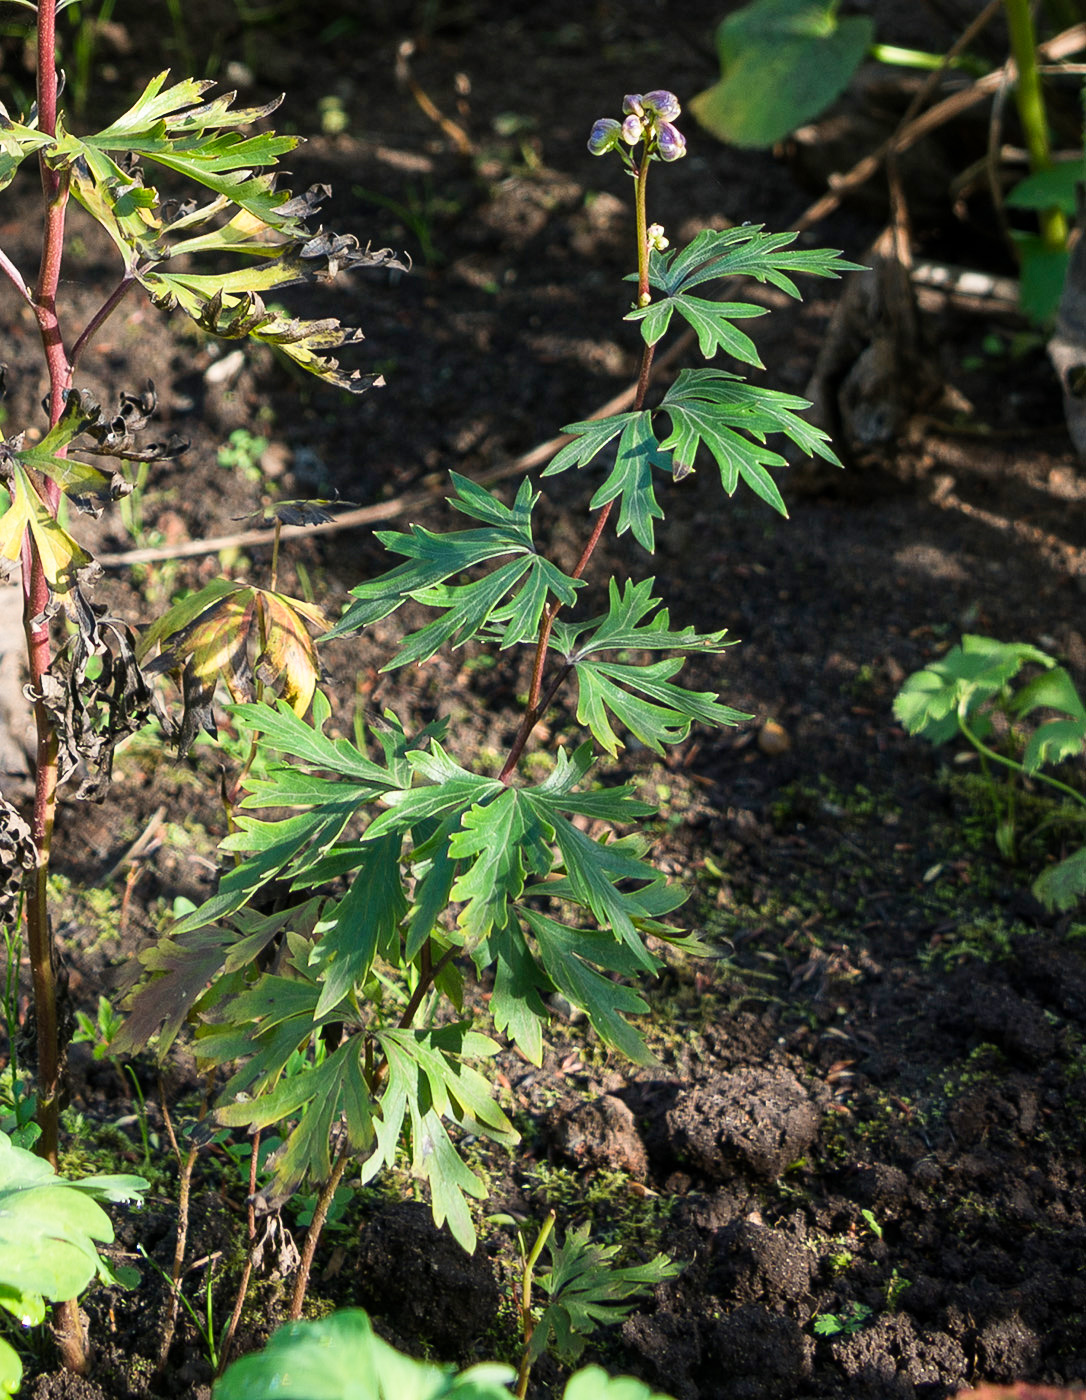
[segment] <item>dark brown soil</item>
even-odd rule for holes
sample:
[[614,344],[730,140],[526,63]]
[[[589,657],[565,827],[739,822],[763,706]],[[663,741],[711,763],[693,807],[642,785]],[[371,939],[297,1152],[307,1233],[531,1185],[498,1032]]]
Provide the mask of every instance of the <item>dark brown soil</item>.
[[[507,1106],[525,1138],[516,1160],[488,1159],[493,1210],[537,1221],[554,1205],[562,1232],[585,1219],[634,1258],[664,1250],[687,1267],[621,1326],[600,1334],[587,1355],[682,1400],[944,1397],[979,1381],[1069,1384],[1086,1376],[1086,1241],[1083,1110],[1086,1105],[1086,923],[1046,916],[1028,894],[1030,874],[1059,848],[1026,841],[1021,865],[1000,863],[980,800],[893,720],[891,701],[905,676],[971,631],[1043,646],[1086,683],[1084,488],[1040,339],[1016,356],[983,353],[984,338],[1026,330],[1011,310],[932,295],[923,303],[929,362],[954,395],[921,409],[902,391],[905,422],[889,443],[852,450],[839,480],[789,487],[789,522],[750,499],[724,500],[710,465],[674,490],[651,567],[677,621],[742,639],[719,663],[691,666],[691,682],[757,717],[743,730],[696,734],[663,764],[629,751],[617,769],[661,805],[655,852],[662,868],[692,891],[685,919],[721,949],[714,961],[676,961],[650,995],[655,1070],[633,1070],[560,1017],[542,1071],[509,1052],[499,1061]],[[593,119],[616,112],[623,92],[665,86],[688,98],[715,78],[710,35],[724,3],[410,6],[334,4],[245,29],[213,0],[185,7],[193,47],[213,41],[223,77],[254,101],[287,89],[278,127],[315,133],[342,111],[346,130],[314,137],[292,160],[295,189],[326,179],[336,190],[327,222],[415,257],[411,276],[366,280],[291,302],[364,328],[360,368],[385,372],[389,387],[355,401],[300,381],[258,352],[216,383],[214,349],[132,301],[110,322],[87,369],[90,385],[106,395],[156,379],[162,428],[192,439],[182,465],[153,478],[144,514],[166,545],[235,533],[271,483],[285,497],[338,492],[361,505],[434,486],[434,503],[405,517],[442,529],[444,472],[491,472],[595,409],[630,382],[638,346],[623,322],[631,244],[625,177],[584,150]],[[199,899],[212,888],[214,843],[223,832],[214,750],[177,764],[149,746],[132,745],[103,808],[62,805],[55,861],[73,887],[57,929],[80,1010],[117,989],[178,895]],[[364,1305],[398,1345],[458,1362],[515,1351],[510,1230],[488,1225],[473,1259],[435,1231],[424,1204],[393,1198],[405,1185],[363,1195],[321,1247],[313,1293],[333,1306]],[[385,624],[330,656],[343,710],[395,708],[408,723],[449,714],[454,748],[467,758],[507,750],[525,678],[517,662],[485,669],[460,654],[379,679],[396,628]],[[37,1397],[206,1396],[211,1370],[185,1317],[164,1378],[150,1378],[165,1310],[164,1286],[148,1268],[136,1294],[88,1296],[99,1353],[86,1381],[47,1373],[26,1388]],[[688,122],[689,157],[657,177],[658,213],[676,242],[704,226],[746,219],[788,229],[813,197],[794,161],[717,145]],[[976,203],[958,221],[932,172],[969,163],[971,134],[923,147],[913,233],[918,256],[1010,273],[991,211]],[[207,1257],[223,1251],[214,1289],[220,1327],[231,1305],[246,1186],[212,1154],[202,1168],[187,1287],[200,1299]],[[754,324],[770,385],[803,393],[842,289],[833,282]],[[178,589],[248,567],[236,552],[107,574],[98,595],[135,621]],[[113,114],[146,75],[181,59],[136,7],[119,6],[98,100]],[[383,562],[369,529],[304,539],[290,553],[331,608]],[[23,425],[44,391],[33,325],[4,292],[9,425]],[[74,1046],[72,1103],[95,1125],[135,1112],[117,1072]],[[576,559],[593,485],[568,474],[548,484],[543,521],[558,559]],[[861,261],[887,219],[878,194],[830,215],[807,239]],[[176,1209],[166,1180],[144,1212],[119,1223],[120,1244],[170,1264]],[[116,274],[110,249],[72,217],[82,241],[69,265],[68,307],[92,307]],[[935,49],[951,37],[932,16],[953,6],[882,6],[885,36]],[[0,243],[19,262],[33,259],[33,181],[8,192]],[[216,451],[239,426],[269,439],[258,480],[217,466]],[[397,44],[413,35],[412,79],[471,143],[465,156],[394,76]],[[256,1346],[283,1313],[275,1280],[261,1279],[245,1343]],[[163,838],[127,882],[117,863],[147,826]],[[644,571],[628,537],[611,544],[597,574]],[[108,515],[92,530],[101,552],[124,552],[132,543]],[[163,1130],[154,1071],[141,1064],[153,1131]],[[171,1099],[195,1088],[185,1064],[170,1069]],[[550,1394],[561,1373],[542,1362],[537,1394]],[[550,729],[574,724],[558,707]]]

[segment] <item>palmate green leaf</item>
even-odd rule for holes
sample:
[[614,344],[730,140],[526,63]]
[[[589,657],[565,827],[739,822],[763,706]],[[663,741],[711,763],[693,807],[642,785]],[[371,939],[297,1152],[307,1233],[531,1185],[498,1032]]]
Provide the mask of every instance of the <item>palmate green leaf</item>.
[[221,1126],[245,1127],[250,1131],[297,1119],[296,1124],[283,1128],[284,1142],[268,1163],[273,1173],[269,1188],[274,1195],[290,1195],[305,1182],[318,1183],[327,1180],[331,1170],[330,1136],[335,1123],[342,1122],[350,1148],[361,1155],[371,1152],[376,1140],[372,1116],[372,1098],[362,1062],[363,1038],[354,1035],[323,1061],[280,1080],[274,1088],[259,1093],[255,1098],[239,1097],[216,1108],[212,1120]]
[[666,334],[674,312],[682,317],[697,333],[701,355],[710,360],[720,348],[743,363],[762,368],[763,364],[753,341],[731,323],[735,320],[767,314],[769,308],[746,303],[721,303],[681,293],[651,303],[628,314],[624,319],[641,322],[642,337],[648,345],[656,345]]
[[600,1326],[621,1321],[634,1308],[636,1299],[660,1283],[677,1276],[682,1268],[660,1253],[644,1264],[620,1267],[613,1263],[620,1246],[594,1244],[590,1239],[590,1228],[587,1223],[568,1232],[563,1245],[550,1240],[551,1269],[537,1276],[536,1284],[550,1299],[530,1339],[529,1353],[536,1360],[551,1341],[560,1360],[568,1364],[578,1360],[588,1336]]
[[[201,328],[223,339],[251,338],[270,345],[309,373],[355,394],[383,381],[379,375],[343,371],[329,352],[361,341],[361,332],[341,326],[336,319],[302,320],[265,305],[264,295],[298,283],[330,280],[343,268],[379,267],[407,269],[389,250],[362,249],[355,238],[309,231],[304,221],[316,211],[326,187],[317,187],[298,198],[274,186],[278,159],[297,145],[299,138],[266,132],[241,134],[279,104],[233,110],[233,93],[205,103],[202,96],[210,84],[188,80],[165,89],[166,72],[150,82],[134,106],[104,131],[80,138],[66,131],[61,120],[45,156],[51,165],[68,171],[71,192],[108,234],[121,254],[127,275],[140,282],[155,302],[168,308],[181,307]],[[123,158],[151,162],[182,175],[210,191],[214,197],[203,206],[174,215],[161,204],[156,189],[144,184],[143,169],[117,163]],[[226,252],[252,261],[228,273],[205,274],[179,264],[179,255]]]
[[[410,782],[411,770],[405,756],[409,742],[401,724],[392,711],[385,711],[382,721],[371,724],[370,730],[381,744],[385,754],[385,766],[378,765],[347,739],[329,739],[321,731],[298,716],[282,701],[273,706],[265,704],[246,704],[228,707],[240,728],[264,735],[267,748],[289,756],[293,760],[359,783],[372,785],[375,792],[399,788]],[[292,805],[279,800],[273,780],[268,788],[252,780],[249,785],[254,797],[244,799],[242,806]],[[416,742],[424,744],[440,727],[430,726],[420,734]]]
[[554,805],[540,800],[537,792],[523,790],[526,801],[537,803],[540,816],[552,824],[570,899],[591,913],[603,927],[608,928],[631,949],[644,969],[651,972],[656,962],[645,948],[638,929],[654,922],[647,919],[636,890],[618,888],[629,881],[654,882],[660,878],[654,868],[640,857],[645,845],[630,837],[608,843],[596,840],[575,826]]
[[720,653],[733,643],[725,642],[726,629],[704,634],[689,626],[674,631],[670,625],[670,612],[653,593],[655,578],[651,576],[639,581],[626,580],[620,587],[616,579],[609,580],[608,611],[598,617],[574,624],[556,620],[552,634],[555,646],[572,662],[602,651],[647,650],[677,650],[688,656],[695,652],[709,654]]
[[656,499],[652,475],[653,468],[671,471],[671,458],[660,452],[652,427],[652,416],[647,410],[566,425],[562,432],[574,435],[574,441],[561,448],[542,475],[555,475],[573,466],[580,468],[589,465],[615,438],[619,438],[615,462],[607,479],[593,496],[589,508],[596,509],[620,497],[620,511],[616,530],[620,534],[632,529],[635,538],[650,553],[654,547],[654,521],[663,518],[663,511]]
[[[539,496],[524,482],[511,509],[470,480],[452,473],[455,494],[449,502],[464,513],[485,522],[485,528],[436,534],[413,525],[409,534],[393,531],[377,532],[384,546],[410,561],[351,591],[356,600],[327,636],[351,633],[392,613],[410,598],[445,612],[443,616],[408,636],[384,670],[426,660],[449,641],[458,646],[495,624],[502,624],[501,646],[508,647],[536,633],[546,601],[553,597],[568,607],[582,585],[535,552],[530,515]],[[507,560],[480,580],[454,585],[446,581],[476,566],[502,559]]]
[[463,871],[450,891],[452,899],[466,903],[458,919],[470,945],[486,937],[495,925],[505,925],[507,907],[521,897],[527,875],[543,876],[550,872],[553,862],[551,847],[554,831],[540,820],[540,815],[520,789],[506,788],[492,801],[471,806],[463,815],[459,830],[450,836],[449,856],[463,863]]
[[[651,1065],[656,1063],[655,1057],[648,1051],[641,1036],[624,1018],[628,1015],[640,1015],[648,1010],[648,1005],[638,992],[612,979],[612,975],[639,976],[645,971],[642,961],[631,956],[626,946],[595,930],[572,928],[532,908],[522,907],[518,912],[535,936],[541,962],[552,984],[577,1008],[583,1011],[602,1040],[636,1064]],[[498,994],[496,987],[490,1010],[496,1015],[494,1004]],[[528,981],[522,969],[521,983]],[[659,967],[659,961],[652,958],[654,968]]]
[[202,96],[214,83],[187,79],[166,89],[168,69],[153,77],[135,103],[104,130],[81,139],[59,131],[55,158],[69,161],[89,153],[132,153],[167,167],[230,199],[264,224],[301,237],[305,229],[290,215],[277,213],[291,199],[286,191],[276,191],[270,175],[254,176],[252,172],[275,165],[280,156],[297,147],[300,138],[266,132],[245,139],[238,133],[273,112],[280,102],[247,109],[232,109],[234,94],[227,94],[207,103]]
[[836,279],[844,272],[862,270],[860,266],[844,259],[839,251],[830,249],[796,250],[792,248],[798,236],[795,232],[765,233],[761,224],[744,224],[724,231],[703,230],[686,246],[663,254],[654,251],[650,259],[650,284],[672,296],[680,296],[691,288],[714,280],[743,275],[774,286],[794,299],[801,299],[801,293],[788,274],[792,273]]
[[384,795],[388,808],[366,828],[366,840],[380,839],[390,832],[405,833],[420,824],[438,818],[457,816],[475,804],[493,798],[503,790],[501,782],[471,772],[458,765],[433,741],[430,752],[413,752],[408,756],[412,770],[425,781],[421,787],[404,787]]
[[588,465],[617,437],[624,432],[636,419],[649,417],[645,410],[637,412],[628,412],[597,419],[592,419],[565,425],[562,432],[573,437],[573,441],[563,446],[555,455],[543,472],[543,476],[557,475],[573,467],[581,468]]
[[590,509],[597,510],[618,497],[621,503],[615,531],[619,536],[631,530],[636,540],[650,553],[654,550],[654,520],[663,518],[663,511],[656,500],[652,473],[654,469],[670,473],[672,465],[671,458],[661,450],[652,428],[651,414],[643,413],[634,416],[623,430],[612,471],[590,500]]
[[663,745],[684,742],[694,721],[716,727],[737,726],[753,717],[718,702],[715,692],[695,692],[670,683],[670,678],[684,665],[681,657],[641,666],[601,661],[580,661],[574,667],[579,687],[577,717],[613,757],[623,745],[609,723],[609,713],[653,752],[663,753]]
[[672,452],[677,469],[693,469],[698,447],[704,444],[716,459],[725,493],[732,496],[741,478],[757,495],[784,515],[788,512],[767,466],[785,466],[784,459],[763,447],[767,433],[782,433],[804,451],[840,466],[829,444],[828,434],[803,420],[797,412],[810,406],[807,400],[779,391],[758,388],[718,369],[682,370],[658,407],[671,418],[672,431],[659,448]]
[[510,917],[504,926],[494,928],[488,939],[473,950],[480,972],[485,966],[494,965],[494,979],[489,1008],[496,1030],[509,1036],[528,1059],[539,1067],[542,1063],[543,1052],[542,1025],[549,1018],[542,996],[553,991],[554,983],[542,970],[529,949],[515,918]]
[[413,1174],[430,1184],[432,1212],[438,1227],[448,1221],[451,1232],[466,1251],[473,1252],[476,1238],[464,1195],[485,1198],[486,1188],[463,1162],[449,1138],[442,1119],[446,1117],[469,1132],[487,1136],[507,1146],[515,1145],[520,1138],[491,1096],[491,1084],[461,1057],[484,1058],[497,1053],[498,1044],[460,1024],[425,1030],[381,1030],[376,1033],[388,1065],[388,1084],[380,1100],[380,1117],[375,1124],[379,1148],[362,1168],[363,1185],[383,1166],[392,1164],[404,1117],[409,1118]]
[[654,579],[650,577],[637,583],[627,581],[621,590],[615,580],[609,582],[609,608],[603,616],[573,625],[557,621],[553,631],[554,644],[574,669],[579,688],[578,718],[613,756],[621,744],[608,719],[609,712],[646,744],[661,753],[661,744],[682,741],[695,720],[715,726],[740,724],[751,717],[718,703],[713,693],[689,691],[670,684],[670,677],[683,666],[682,658],[648,666],[600,660],[600,653],[633,649],[715,653],[725,650],[724,631],[702,634],[689,627],[673,632],[669,612],[653,594]]
[[314,1014],[319,1017],[337,1007],[368,974],[375,956],[381,955],[387,962],[398,962],[399,927],[408,910],[400,859],[402,841],[398,834],[359,844],[348,892],[325,912],[317,931],[322,935],[309,957],[312,974],[321,978],[321,991]]

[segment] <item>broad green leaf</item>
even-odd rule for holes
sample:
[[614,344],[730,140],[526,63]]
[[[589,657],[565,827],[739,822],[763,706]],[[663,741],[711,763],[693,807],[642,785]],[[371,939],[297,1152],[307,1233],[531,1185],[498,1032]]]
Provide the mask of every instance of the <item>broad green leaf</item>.
[[563,1400],[671,1400],[668,1396],[653,1390],[641,1381],[631,1377],[614,1377],[596,1366],[588,1366],[579,1371],[569,1380],[563,1393]]
[[1086,846],[1077,850],[1056,864],[1045,869],[1033,883],[1032,890],[1035,897],[1050,910],[1065,913],[1077,909],[1086,894]]
[[688,104],[698,121],[719,139],[738,146],[763,147],[771,145],[818,115],[844,90],[874,39],[874,22],[866,16],[837,17],[838,0],[756,0],[721,21],[715,40],[723,76],[714,86],[696,95]]
[[[0,1391],[13,1396],[21,1386],[23,1371],[22,1363],[16,1351],[7,1341],[0,1338]],[[0,171],[4,167],[0,161]]]
[[1070,218],[1074,218],[1077,210],[1076,191],[1086,177],[1086,166],[1081,155],[1077,155],[1072,159],[1059,161],[1049,169],[1035,172],[1023,179],[1008,192],[1005,198],[1006,205],[1013,208],[1040,210],[1057,208]]
[[1011,700],[1009,707],[1011,714],[1023,717],[1038,709],[1054,709],[1068,717],[1063,720],[1051,720],[1040,725],[1030,738],[1022,759],[1026,772],[1033,773],[1046,763],[1058,763],[1081,754],[1086,740],[1086,709],[1066,668],[1053,666],[1026,684]]
[[[403,1356],[374,1333],[366,1313],[359,1309],[346,1309],[318,1321],[287,1324],[274,1334],[263,1351],[236,1360],[214,1385],[213,1400],[447,1400],[509,1400],[508,1384],[515,1378],[512,1368],[495,1364],[476,1365],[456,1376],[452,1368]],[[646,1390],[645,1395],[608,1394],[605,1400],[650,1400]],[[586,1392],[578,1400],[593,1400]]]
[[974,635],[967,635],[946,656],[915,673],[906,680],[894,701],[894,715],[910,733],[922,735],[935,745],[941,744],[959,732],[958,717],[960,713],[980,737],[988,730],[977,713],[982,705],[1003,693],[1025,664],[1034,663],[1049,669],[1055,664],[1047,654],[1027,644],[1002,642]]
[[48,1162],[15,1145],[7,1135],[0,1132],[0,1305],[28,1324],[42,1321],[44,1299],[61,1300],[76,1297],[103,1268],[96,1245],[113,1241],[113,1226],[97,1200],[119,1201],[137,1199],[149,1186],[140,1176],[90,1177],[76,1183],[56,1175]]

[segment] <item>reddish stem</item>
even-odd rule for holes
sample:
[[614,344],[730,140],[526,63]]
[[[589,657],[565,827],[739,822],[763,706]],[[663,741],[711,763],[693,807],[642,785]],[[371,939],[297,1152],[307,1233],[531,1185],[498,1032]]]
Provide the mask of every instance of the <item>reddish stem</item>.
[[[38,1123],[42,1133],[36,1149],[56,1170],[58,1165],[61,1062],[57,1008],[54,952],[48,914],[48,868],[56,805],[58,741],[43,701],[34,701],[36,736],[36,776],[32,832],[38,860],[26,897],[27,938],[33,979],[38,1035]],[[38,323],[50,381],[49,414],[51,426],[59,419],[70,380],[70,367],[64,349],[55,303],[64,249],[64,217],[68,194],[68,176],[49,167],[44,149],[38,157],[46,212],[38,279],[31,299]],[[28,529],[22,552],[25,633],[31,685],[35,694],[41,695],[41,680],[52,659],[47,613],[51,590],[36,543]],[[39,130],[50,137],[56,132],[58,90],[55,35],[56,0],[41,0],[38,9],[37,50],[37,90]],[[54,1313],[53,1332],[66,1367],[80,1374],[88,1369],[88,1354],[78,1302],[74,1299],[58,1303]],[[55,516],[61,494],[56,482],[44,481],[42,498]]]

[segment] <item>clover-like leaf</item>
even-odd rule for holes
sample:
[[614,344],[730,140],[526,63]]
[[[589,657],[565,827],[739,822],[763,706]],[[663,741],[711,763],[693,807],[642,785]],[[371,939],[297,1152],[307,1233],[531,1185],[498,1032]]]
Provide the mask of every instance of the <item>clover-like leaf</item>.
[[1008,643],[974,635],[965,635],[960,644],[940,659],[910,676],[902,686],[894,702],[894,714],[910,733],[922,735],[935,745],[945,742],[959,732],[959,716],[968,721],[977,737],[983,738],[991,729],[990,721],[980,712],[983,705],[1001,695],[1026,663],[1035,663],[1049,670],[1056,664],[1047,654],[1028,644]]

